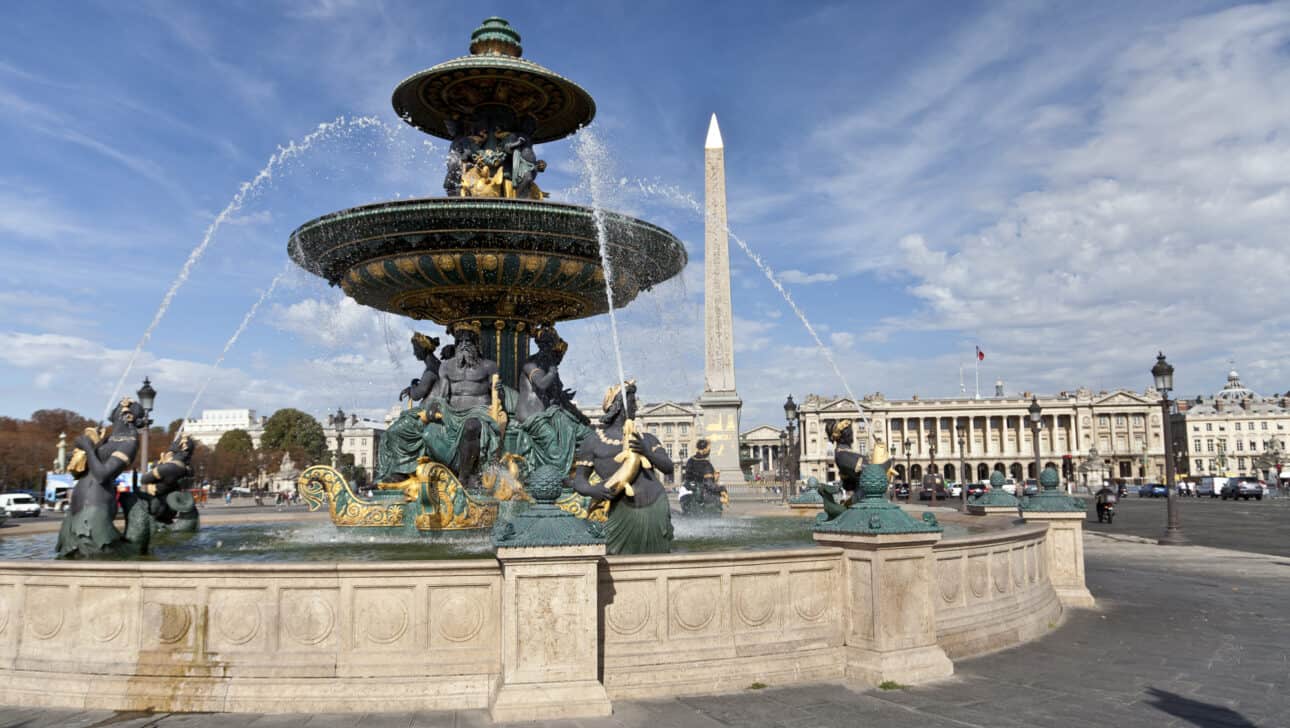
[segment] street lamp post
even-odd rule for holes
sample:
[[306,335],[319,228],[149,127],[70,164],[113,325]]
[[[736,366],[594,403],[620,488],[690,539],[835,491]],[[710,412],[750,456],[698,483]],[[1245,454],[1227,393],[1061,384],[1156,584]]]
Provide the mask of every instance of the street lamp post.
[[[797,406],[790,393],[785,401],[784,409],[786,420],[787,448],[785,455],[786,477],[795,485],[800,478],[798,470],[798,457],[800,448],[796,437],[798,413]],[[784,492],[787,493],[787,485]]]
[[911,465],[912,455],[911,450],[912,442],[907,436],[903,442],[904,451],[906,456],[906,469],[904,474],[904,478],[907,489],[907,501],[912,495]]
[[932,484],[931,505],[935,508],[937,502],[936,471],[935,463],[936,447],[935,442],[929,444],[929,452],[930,462],[928,475],[932,476],[931,482]]
[[337,412],[329,417],[329,423],[336,429],[337,437],[337,446],[336,450],[333,454],[333,468],[339,469],[341,452],[343,445],[343,437],[346,415],[342,409],[338,408]]
[[[1042,409],[1037,400],[1037,396],[1032,395],[1032,401],[1027,410],[1029,417],[1032,433],[1032,439],[1034,459],[1034,468],[1036,483],[1038,483],[1038,479],[1041,469],[1041,460],[1039,434],[1039,430]],[[1024,495],[1024,483],[1022,489],[1022,495]]]
[[1172,438],[1169,395],[1173,387],[1173,366],[1167,362],[1161,351],[1154,366],[1151,370],[1156,388],[1161,394],[1164,444],[1169,450],[1166,454],[1167,522],[1165,535],[1157,541],[1161,545],[1184,545],[1186,540],[1182,533],[1175,484],[1175,465]]
[[965,455],[965,447],[966,443],[965,430],[960,424],[957,429],[960,466],[959,473],[961,509],[966,512],[967,486]]
[[777,475],[780,482],[786,489],[787,485],[788,465],[787,460],[788,436],[787,431],[782,431],[779,435],[780,447],[779,445]]
[[[136,393],[140,404],[144,411],[144,417],[141,423],[141,467],[146,471],[148,466],[149,440],[149,432],[151,425],[150,415],[155,403],[156,392],[151,385],[149,380],[146,376],[141,388]],[[133,487],[137,492],[139,467],[136,467],[133,478]]]

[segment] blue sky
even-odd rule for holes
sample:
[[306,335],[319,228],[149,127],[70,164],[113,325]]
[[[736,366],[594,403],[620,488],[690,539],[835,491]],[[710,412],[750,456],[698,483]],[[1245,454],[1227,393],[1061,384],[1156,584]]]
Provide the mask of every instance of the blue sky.
[[[628,366],[646,399],[692,399],[702,387],[702,221],[686,200],[702,201],[703,142],[710,113],[718,113],[725,141],[731,228],[774,268],[831,349],[853,391],[894,397],[952,395],[976,345],[984,348],[983,384],[1002,377],[1009,391],[1147,386],[1156,348],[1168,352],[1184,394],[1217,390],[1232,359],[1250,386],[1264,393],[1289,389],[1285,264],[1290,216],[1290,5],[1211,3],[873,3],[637,2],[476,4],[326,0],[319,2],[6,3],[0,9],[8,40],[0,52],[0,357],[0,413],[21,416],[46,405],[100,411],[176,274],[219,214],[277,152],[343,116],[308,147],[286,152],[217,230],[126,380],[131,391],[146,373],[158,385],[158,419],[182,416],[208,379],[201,407],[384,411],[415,371],[406,342],[412,322],[359,309],[314,278],[287,265],[285,240],[296,225],[333,210],[380,200],[440,193],[445,145],[400,124],[388,103],[393,86],[409,74],[466,52],[469,34],[488,13],[506,16],[524,37],[525,55],[582,84],[598,101],[592,133],[612,151],[599,173],[618,182],[606,205],[665,226],[687,242],[692,264],[681,278],[639,298],[622,316]],[[747,425],[779,421],[785,394],[842,393],[844,388],[779,295],[736,247],[732,249],[738,378]],[[614,374],[605,320],[565,325],[571,345],[564,378],[593,402]],[[573,144],[569,139],[538,148],[551,167],[541,181],[557,200],[590,200]],[[212,365],[250,307],[281,272],[283,277],[217,371]]]

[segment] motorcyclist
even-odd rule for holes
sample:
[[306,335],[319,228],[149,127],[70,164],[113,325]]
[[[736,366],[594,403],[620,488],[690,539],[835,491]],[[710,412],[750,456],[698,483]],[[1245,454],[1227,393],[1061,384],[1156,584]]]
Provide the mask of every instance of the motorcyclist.
[[1112,506],[1118,502],[1118,495],[1108,485],[1105,484],[1095,493],[1097,514],[1100,522],[1108,505]]

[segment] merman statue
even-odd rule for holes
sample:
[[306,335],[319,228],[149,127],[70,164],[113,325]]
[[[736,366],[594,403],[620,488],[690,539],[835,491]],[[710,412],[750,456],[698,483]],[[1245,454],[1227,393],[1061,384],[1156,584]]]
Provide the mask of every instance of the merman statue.
[[139,479],[142,486],[154,485],[154,492],[150,495],[139,494],[140,498],[147,500],[154,527],[165,526],[172,532],[190,533],[198,530],[199,518],[195,500],[191,494],[182,488],[181,481],[193,474],[190,463],[194,447],[194,441],[187,435],[180,435],[172,444],[170,448],[153,468]]
[[151,519],[146,502],[132,493],[121,494],[120,503],[126,512],[126,531],[123,535],[113,523],[118,510],[117,478],[133,463],[138,450],[138,422],[144,421],[146,413],[138,402],[126,397],[120,401],[111,416],[112,429],[109,436],[101,432],[88,431],[75,439],[74,444],[79,452],[74,452],[68,470],[78,479],[71,496],[69,510],[60,529],[56,550],[58,558],[103,558],[137,556],[147,554],[151,532]]
[[[859,491],[861,471],[865,466],[864,457],[854,450],[853,420],[844,419],[831,425],[825,433],[834,445],[834,458],[842,488],[846,498],[841,502],[835,501],[833,492],[822,486],[817,486],[817,491],[823,500],[825,514],[832,519],[865,496]],[[888,472],[892,459],[887,452],[885,445],[880,441],[875,444],[870,464],[880,466],[884,472]]]
[[721,515],[724,507],[728,502],[727,489],[719,484],[719,474],[709,459],[710,443],[705,437],[696,442],[695,454],[686,461],[681,478],[682,487],[687,493],[680,498],[681,513],[685,515]]
[[[664,488],[656,474],[671,475],[674,466],[666,451],[654,435],[635,431],[636,388],[633,380],[609,388],[602,403],[603,414],[599,427],[581,441],[575,459],[575,471],[570,483],[576,493],[610,503],[604,529],[607,554],[669,553],[673,536],[670,509]],[[600,481],[593,484],[593,475]]]

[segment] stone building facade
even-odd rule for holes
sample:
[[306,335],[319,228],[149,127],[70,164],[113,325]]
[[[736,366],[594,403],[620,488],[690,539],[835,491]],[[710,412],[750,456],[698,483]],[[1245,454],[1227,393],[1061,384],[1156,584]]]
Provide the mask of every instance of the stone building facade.
[[[878,393],[864,397],[861,404],[868,423],[856,423],[856,446],[863,450],[870,444],[869,431],[885,442],[895,459],[896,479],[905,480],[906,472],[916,481],[929,472],[941,474],[948,480],[959,481],[962,462],[970,480],[985,480],[994,469],[1017,479],[1035,477],[1032,437],[1028,414],[1032,393],[1010,396],[888,400]],[[1140,394],[1127,390],[1094,393],[1082,387],[1076,391],[1037,396],[1042,410],[1042,427],[1039,434],[1042,466],[1055,465],[1067,479],[1082,482],[1082,465],[1096,459],[1109,478],[1164,480],[1164,440],[1159,395],[1152,389]],[[813,476],[823,481],[837,480],[832,447],[826,436],[826,425],[844,419],[858,420],[857,408],[849,398],[809,395],[799,409],[803,479]],[[960,452],[960,430],[965,444]]]
[[229,431],[241,429],[251,435],[254,446],[258,448],[260,444],[260,437],[266,417],[257,416],[255,409],[208,409],[202,411],[201,417],[186,420],[183,431],[194,440],[207,447],[214,448],[222,436]]
[[1286,452],[1290,452],[1290,397],[1280,396],[1262,397],[1243,385],[1237,371],[1229,372],[1225,386],[1213,396],[1179,400],[1172,427],[1180,472],[1195,476],[1251,476],[1275,480],[1280,475],[1290,480],[1290,468],[1279,468]]
[[745,466],[745,476],[752,480],[779,480],[782,476],[781,467],[786,463],[780,440],[783,429],[765,425],[760,425],[742,433],[740,438]]
[[[244,430],[250,437],[255,448],[259,449],[267,417],[257,415],[254,409],[221,409],[217,410],[204,410],[200,418],[190,419],[184,424],[184,431],[195,440],[208,447],[214,448],[225,433],[234,430]],[[370,478],[374,475],[380,440],[388,424],[351,415],[344,428],[340,453],[354,455],[356,466],[364,470]],[[323,419],[322,425],[329,451],[336,449],[338,431]]]
[[[673,475],[664,478],[664,482],[671,484],[678,482],[681,468],[694,451],[694,444],[702,435],[702,414],[699,407],[693,402],[664,401],[638,404],[636,420],[637,427],[656,436],[676,465]],[[595,425],[603,413],[597,408],[579,408]]]

